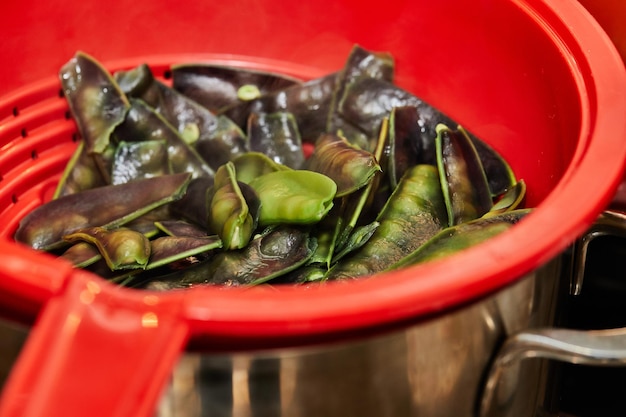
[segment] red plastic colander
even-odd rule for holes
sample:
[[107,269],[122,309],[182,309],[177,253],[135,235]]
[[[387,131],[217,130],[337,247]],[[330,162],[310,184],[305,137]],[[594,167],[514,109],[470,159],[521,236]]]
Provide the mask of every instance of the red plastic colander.
[[[302,345],[381,330],[445,312],[500,289],[559,254],[589,226],[611,198],[621,177],[626,155],[626,73],[620,57],[602,29],[579,4],[571,0],[500,0],[462,1],[393,0],[378,4],[353,0],[313,1],[234,0],[229,2],[204,1],[124,0],[113,2],[59,0],[55,2],[27,0],[3,4],[0,16],[0,222],[0,314],[34,326],[2,395],[0,416],[150,416],[172,367],[185,348],[218,351]],[[527,205],[537,208],[523,223],[501,236],[451,258],[344,285],[330,285],[306,290],[298,287],[241,289],[200,288],[181,292],[157,293],[119,288],[62,261],[13,243],[11,237],[23,215],[49,198],[76,143],[76,130],[55,74],[78,49],[90,53],[113,71],[147,62],[160,77],[173,62],[208,61],[276,71],[309,79],[339,69],[355,42],[368,49],[390,51],[397,60],[397,83],[451,116],[501,152],[528,186]]]

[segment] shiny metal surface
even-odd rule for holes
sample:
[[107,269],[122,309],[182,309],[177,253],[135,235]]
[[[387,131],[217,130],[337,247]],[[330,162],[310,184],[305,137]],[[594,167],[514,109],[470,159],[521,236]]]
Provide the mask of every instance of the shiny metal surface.
[[626,238],[626,214],[618,211],[605,210],[598,218],[590,228],[574,243],[574,266],[570,288],[572,295],[580,295],[582,289],[585,272],[587,269],[587,256],[590,243],[599,237],[606,236],[616,236]]
[[[513,417],[530,415],[522,411],[519,404],[528,400],[527,394],[522,392],[529,382],[520,378],[520,372],[526,369],[531,361],[525,359],[542,359],[559,361],[570,364],[609,367],[626,367],[626,326],[599,330],[581,330],[562,328],[550,328],[526,329],[508,338],[500,349],[490,368],[480,403],[479,417]],[[607,210],[601,214],[593,225],[574,243],[572,258],[573,266],[569,288],[572,296],[580,296],[583,290],[584,277],[589,273],[587,264],[590,245],[596,238],[610,236],[626,238],[626,214]]]
[[479,417],[496,417],[521,416],[519,408],[513,407],[514,399],[518,394],[516,389],[520,384],[518,373],[524,359],[539,358],[557,360],[575,364],[598,366],[626,366],[626,328],[605,330],[589,331],[562,329],[539,329],[532,331],[525,331],[508,339],[498,356],[491,370],[486,384],[485,393],[481,401]]
[[[485,373],[496,350],[508,336],[527,328],[551,325],[558,298],[561,269],[561,259],[557,259],[496,294],[462,308],[394,332],[364,339],[304,348],[222,355],[187,354],[183,357],[161,402],[158,413],[160,417],[247,417],[372,416],[467,417],[474,416]],[[524,408],[532,409],[536,405],[527,398],[541,399],[541,368],[530,364],[519,376],[527,380]]]

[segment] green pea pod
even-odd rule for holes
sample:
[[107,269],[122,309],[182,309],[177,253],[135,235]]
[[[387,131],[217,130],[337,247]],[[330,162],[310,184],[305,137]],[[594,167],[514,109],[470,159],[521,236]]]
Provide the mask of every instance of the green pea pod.
[[80,134],[85,142],[88,153],[102,153],[109,145],[110,137],[116,126],[122,123],[130,106],[127,98],[108,71],[101,66],[94,58],[82,52],[77,52],[74,57],[62,66],[59,75],[63,91],[75,120]]
[[291,224],[309,224],[319,222],[329,211],[333,206],[333,202],[337,189],[336,183],[328,177],[317,172],[302,170],[288,170],[269,173],[253,179],[249,184],[256,192],[260,200],[260,206],[259,225],[263,226],[282,223]]
[[271,284],[298,284],[305,285],[311,283],[322,282],[327,272],[327,268],[317,264],[307,264],[297,268],[292,271],[275,278],[272,280]]
[[257,236],[244,249],[232,251],[225,251],[218,253],[208,261],[172,274],[161,277],[148,284],[147,288],[157,290],[181,288],[186,288],[198,285],[215,284],[232,286],[247,285],[257,285],[287,274],[305,264],[315,250],[315,240],[310,238],[306,232],[297,228],[285,226],[281,226]]
[[449,256],[483,242],[508,230],[531,212],[531,209],[519,209],[493,216],[476,219],[468,222],[448,227],[444,229],[415,251],[387,268],[386,270],[392,270]]
[[[384,189],[386,184],[383,184],[384,173],[380,171],[375,173],[366,186],[353,193],[343,197],[342,202],[342,221],[336,229],[338,234],[335,241],[334,251],[345,252],[344,247],[351,238],[351,235],[358,224],[372,223],[379,213],[382,206],[378,204],[379,200],[384,193],[387,197],[382,199],[386,202],[389,195]],[[388,139],[388,119],[384,118],[382,122],[380,133],[372,156],[379,162],[383,159]]]
[[240,249],[247,245],[256,226],[255,214],[250,211],[248,205],[241,188],[243,184],[237,182],[235,168],[233,162],[229,162],[218,169],[215,176],[215,182],[212,193],[208,198],[208,228],[218,234],[222,240],[225,249]]
[[339,252],[332,257],[331,264],[335,264],[336,263],[347,255],[357,250],[366,244],[381,224],[376,221],[371,223],[358,227],[351,232],[346,243],[344,244]]
[[72,243],[81,242],[81,241],[90,243],[96,246],[109,267],[113,271],[129,269],[145,269],[150,258],[151,250],[150,242],[143,234],[127,228],[120,228],[109,230],[102,227],[92,227],[76,231],[63,237],[65,241]]
[[164,175],[173,174],[172,169],[168,155],[168,150],[165,141],[159,140],[150,140],[141,142],[128,142],[122,141],[117,146],[111,169],[111,184],[120,184],[139,179],[149,178]]
[[471,140],[464,130],[453,130],[441,123],[437,128],[436,146],[437,152],[437,163],[439,170],[442,188],[448,212],[449,226],[466,222],[481,217],[490,210],[493,204],[491,193],[484,169],[477,152]]
[[327,270],[330,266],[335,249],[339,233],[343,226],[343,220],[340,214],[341,205],[335,205],[330,211],[310,232],[311,236],[317,241],[317,246],[315,252],[309,261],[309,264],[317,265]]
[[525,197],[526,187],[524,180],[519,180],[513,187],[506,191],[504,193],[492,207],[483,217],[487,217],[497,215],[517,209],[521,206]]
[[93,226],[103,226],[109,228],[117,227],[129,222],[158,207],[180,198],[184,194],[190,179],[189,174],[177,174],[135,181],[126,184],[105,186],[58,198],[38,207],[26,215],[20,223],[14,237],[17,241],[41,250],[50,250],[64,245],[62,237],[77,230]]
[[310,260],[310,264],[324,265],[327,270],[330,265],[333,254],[336,233],[334,229],[329,229],[320,227],[313,231],[312,234],[317,240],[317,248]]
[[248,119],[247,130],[250,150],[262,153],[278,163],[294,169],[302,168],[305,159],[302,147],[302,142],[295,117],[289,112],[282,111],[271,113],[251,113]]
[[245,183],[249,183],[255,178],[268,173],[277,171],[290,170],[288,166],[278,163],[263,153],[257,152],[248,152],[236,157],[232,162],[236,169],[237,180]]
[[437,168],[431,165],[424,164],[413,167],[404,175],[399,184],[390,197],[377,219],[379,224],[374,233],[361,248],[340,261],[331,268],[327,276],[328,280],[351,278],[380,272],[388,266],[414,251],[447,225],[447,216]]
[[314,152],[307,161],[306,169],[324,174],[332,179],[337,185],[336,197],[341,197],[351,193],[367,185],[381,168],[375,157],[371,152],[360,149],[348,143],[346,139],[338,135],[332,134],[324,134],[318,139]]

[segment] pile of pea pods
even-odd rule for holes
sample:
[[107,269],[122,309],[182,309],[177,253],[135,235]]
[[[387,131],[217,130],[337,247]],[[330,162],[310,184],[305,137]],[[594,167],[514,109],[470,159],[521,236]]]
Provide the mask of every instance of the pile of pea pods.
[[59,71],[60,82],[81,139],[62,176],[52,199],[26,215],[15,234],[16,241],[56,255],[122,286],[162,290],[202,285],[308,284],[360,278],[453,254],[509,229],[531,211],[523,207],[525,184],[495,150],[423,100],[394,84],[394,58],[386,52],[371,52],[355,44],[341,70],[316,79],[302,80],[276,73],[204,63],[173,64],[165,77],[156,77],[148,64],[112,73],[90,55],[78,51]]

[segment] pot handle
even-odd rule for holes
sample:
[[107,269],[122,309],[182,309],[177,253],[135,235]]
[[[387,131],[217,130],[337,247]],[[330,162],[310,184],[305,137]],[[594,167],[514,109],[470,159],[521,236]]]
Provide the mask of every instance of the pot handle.
[[[479,417],[485,417],[495,415],[500,415],[512,395],[512,391],[507,394],[507,387],[515,387],[517,375],[514,371],[523,359],[532,358],[548,359],[577,364],[595,366],[626,366],[626,328],[598,330],[577,330],[558,328],[542,328],[520,332],[510,337],[505,341],[490,368],[479,405]],[[626,213],[615,210],[605,210],[588,230],[573,244],[573,271],[570,284],[570,294],[575,296],[581,293],[586,266],[589,244],[597,237],[612,235],[626,238]]]
[[76,270],[67,284],[44,305],[14,366],[0,398],[0,417],[86,416],[147,417],[152,416],[171,372],[187,341],[189,330],[185,321],[179,315],[181,299],[175,297],[176,302],[167,301],[152,293],[130,294],[119,297],[121,289],[80,270]]
[[580,295],[582,288],[586,267],[587,255],[590,243],[595,239],[602,236],[617,236],[622,238],[626,238],[626,213],[615,210],[605,210],[596,220],[592,226],[573,244],[573,271],[570,286],[570,293],[573,295]]
[[[548,328],[521,332],[507,339],[503,345],[491,367],[487,378],[480,404],[479,417],[485,417],[495,415],[500,415],[501,409],[505,408],[509,399],[506,394],[506,389],[501,390],[502,387],[515,387],[517,375],[514,371],[521,360],[529,358],[551,359],[576,364],[598,366],[626,366],[626,328],[599,330],[577,330]],[[505,394],[501,395],[504,390]]]

